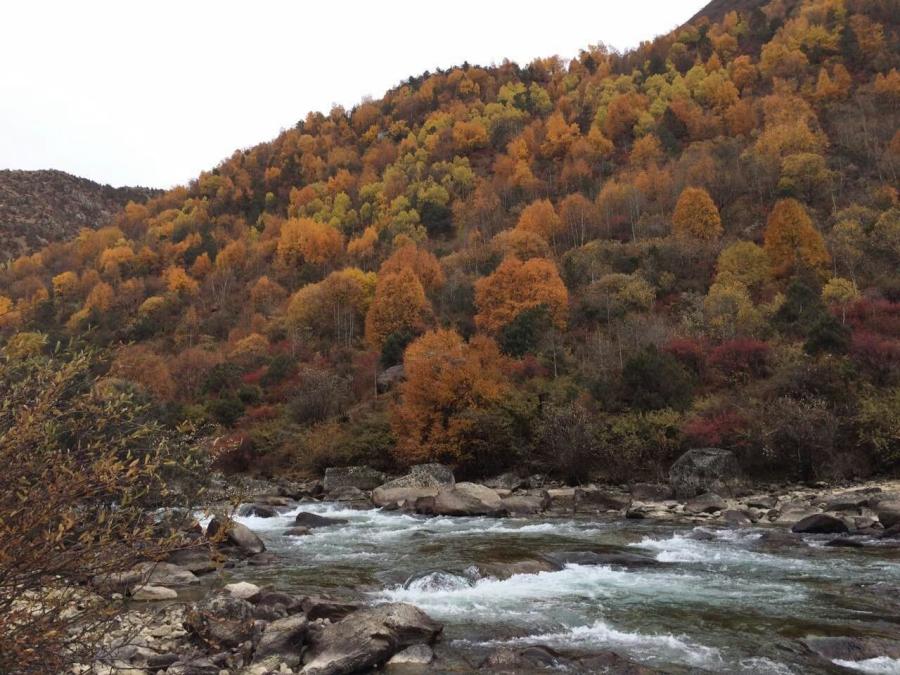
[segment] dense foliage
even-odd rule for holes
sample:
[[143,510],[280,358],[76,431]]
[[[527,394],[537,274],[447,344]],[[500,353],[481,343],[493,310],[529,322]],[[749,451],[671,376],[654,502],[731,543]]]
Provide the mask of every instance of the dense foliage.
[[[884,0],[773,0],[752,10],[730,11],[713,23],[704,17],[621,56],[594,45],[566,64],[557,58],[485,68],[468,65],[411,79],[378,100],[311,115],[272,141],[239,152],[196,180],[142,205],[130,204],[113,224],[15,261],[0,274],[0,323],[8,337],[25,330],[119,347],[113,371],[155,396],[171,419],[208,420],[229,428],[217,447],[222,466],[261,471],[318,469],[329,463],[364,461],[387,468],[427,459],[452,460],[471,473],[526,466],[580,479],[598,470],[618,479],[654,473],[690,444],[714,444],[734,449],[757,472],[804,478],[892,470],[900,460],[900,422],[896,405],[900,380],[900,212],[896,182],[900,168],[900,40],[895,3]],[[404,360],[408,379],[386,391],[375,384],[380,372]]]

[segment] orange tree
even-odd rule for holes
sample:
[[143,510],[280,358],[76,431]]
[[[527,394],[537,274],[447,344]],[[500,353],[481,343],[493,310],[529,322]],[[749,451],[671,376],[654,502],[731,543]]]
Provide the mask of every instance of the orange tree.
[[679,197],[672,219],[673,233],[677,236],[708,240],[717,238],[722,235],[723,230],[718,210],[710,195],[704,189],[688,187],[684,190]]
[[802,204],[794,199],[783,199],[776,203],[768,218],[764,238],[764,248],[776,273],[780,276],[786,276],[794,272],[805,268],[823,272],[830,261],[830,257],[825,246],[824,239],[815,227]]
[[475,318],[478,327],[496,333],[512,322],[522,312],[542,306],[546,307],[552,322],[557,328],[565,329],[568,310],[568,292],[553,261],[541,258],[532,258],[523,263],[515,257],[507,257],[492,274],[477,281],[475,285],[475,300],[478,312]]

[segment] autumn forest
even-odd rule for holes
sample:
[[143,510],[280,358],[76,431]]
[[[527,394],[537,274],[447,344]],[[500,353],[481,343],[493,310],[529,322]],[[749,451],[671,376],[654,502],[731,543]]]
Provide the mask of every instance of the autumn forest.
[[365,464],[394,473],[423,461],[453,464],[459,476],[485,477],[511,470],[541,472],[566,481],[656,479],[689,447],[731,449],[753,476],[805,480],[856,478],[896,471],[900,465],[900,26],[892,0],[776,0],[754,7],[701,17],[624,55],[593,44],[569,62],[553,56],[526,65],[469,66],[411,77],[380,99],[310,115],[273,140],[238,152],[189,184],[125,208],[112,223],[15,259],[0,271],[0,329],[6,355],[21,358],[76,346],[97,351],[107,381],[141,399],[165,427],[195,429],[216,469],[264,475],[315,476],[328,466]]

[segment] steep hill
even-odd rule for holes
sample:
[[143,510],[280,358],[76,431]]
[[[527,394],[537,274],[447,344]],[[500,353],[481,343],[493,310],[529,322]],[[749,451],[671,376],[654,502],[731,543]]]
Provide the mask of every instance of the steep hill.
[[130,187],[114,188],[56,170],[27,171],[13,170],[0,170],[0,260],[4,261],[31,252],[48,243],[72,238],[82,228],[94,228],[106,224],[130,201],[141,203],[163,192],[160,190]]
[[272,141],[241,151],[189,184],[139,205],[130,205],[105,228],[19,259],[0,275],[0,325],[17,355],[70,337],[116,349],[110,374],[156,401],[167,420],[219,426],[217,458],[223,467],[260,471],[316,471],[329,464],[361,462],[392,470],[421,461],[452,461],[463,475],[511,469],[548,472],[574,480],[655,478],[687,446],[714,445],[733,449],[750,472],[782,478],[837,477],[900,468],[900,214],[897,186],[900,162],[900,38],[895,3],[885,0],[772,0],[764,4],[714,1],[696,21],[623,55],[592,46],[567,63],[554,56],[525,65],[465,66],[413,77],[375,101],[310,115]]

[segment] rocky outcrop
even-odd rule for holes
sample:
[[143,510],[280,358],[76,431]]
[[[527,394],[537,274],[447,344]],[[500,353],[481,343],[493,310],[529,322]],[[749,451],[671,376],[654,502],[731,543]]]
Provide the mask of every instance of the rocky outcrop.
[[309,622],[306,616],[299,614],[281,618],[271,622],[264,629],[254,652],[253,663],[260,663],[266,661],[271,661],[276,665],[282,661],[292,667],[300,664],[302,650],[309,626]]
[[684,508],[685,512],[690,514],[711,513],[724,511],[727,507],[726,501],[716,493],[705,493],[689,500],[685,503]]
[[734,454],[727,450],[712,448],[691,449],[676,460],[669,471],[669,482],[677,498],[684,499],[693,497],[706,492],[711,492],[731,496],[737,493],[742,483],[742,473]]
[[228,596],[216,596],[203,601],[187,612],[183,626],[194,639],[208,649],[235,648],[254,637],[257,627],[254,620],[252,605],[245,600]]
[[304,666],[301,672],[305,675],[342,675],[371,669],[385,662],[395,654],[415,644],[430,643],[441,633],[443,627],[412,605],[401,603],[394,603],[358,610],[336,623],[326,625],[320,630],[310,633],[310,649],[304,657]]
[[452,487],[455,483],[452,470],[444,465],[433,463],[412,466],[408,474],[378,486],[372,493],[372,501],[377,506],[407,505],[413,507],[418,499],[425,497],[434,497],[444,488]]
[[618,675],[651,675],[660,672],[640,665],[609,651],[600,652],[593,654],[581,654],[565,655],[547,646],[535,645],[522,648],[504,646],[494,650],[480,663],[480,670],[492,673],[529,673],[549,671],[557,672],[594,673],[614,673]]

